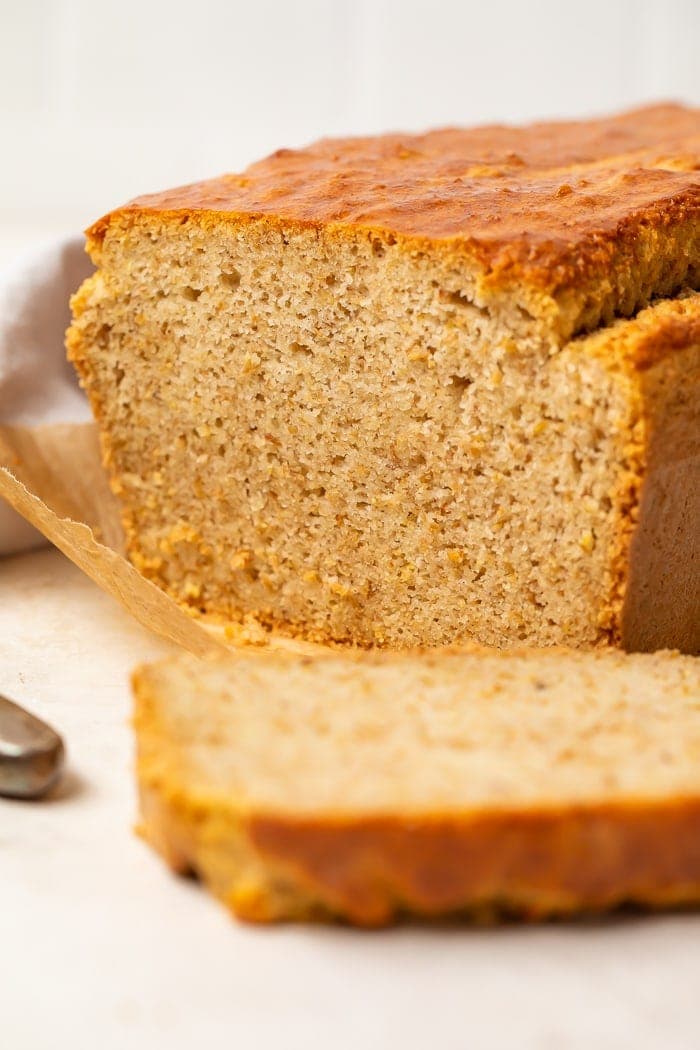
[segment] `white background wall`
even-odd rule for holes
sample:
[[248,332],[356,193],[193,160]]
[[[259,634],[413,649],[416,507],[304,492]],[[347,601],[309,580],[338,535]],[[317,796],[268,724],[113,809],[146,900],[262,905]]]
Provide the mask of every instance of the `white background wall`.
[[677,98],[700,104],[700,0],[416,0],[24,0],[0,0],[0,238],[14,246],[39,231],[82,227],[98,215],[135,194],[236,169],[279,146],[301,144],[320,135],[422,126],[451,122],[510,121],[611,110],[653,98]]

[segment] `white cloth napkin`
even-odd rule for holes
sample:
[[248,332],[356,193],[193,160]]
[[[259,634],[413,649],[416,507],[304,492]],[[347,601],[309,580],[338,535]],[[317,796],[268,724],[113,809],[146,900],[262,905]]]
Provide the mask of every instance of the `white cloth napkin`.
[[[65,355],[64,336],[69,320],[69,298],[93,268],[84,251],[84,239],[78,237],[48,243],[21,257],[0,273],[0,424],[32,426],[47,423],[79,423],[90,419],[89,408]],[[45,544],[44,538],[0,499],[0,556]]]

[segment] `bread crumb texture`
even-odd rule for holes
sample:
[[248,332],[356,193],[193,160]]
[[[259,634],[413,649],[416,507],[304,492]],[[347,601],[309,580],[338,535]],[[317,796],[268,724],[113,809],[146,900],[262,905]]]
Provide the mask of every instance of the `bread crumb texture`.
[[629,655],[611,650],[584,653],[552,649],[542,651],[362,653],[307,657],[256,655],[203,662],[187,656],[138,670],[135,679],[138,772],[144,835],[177,871],[195,871],[238,917],[255,921],[333,917],[364,925],[381,925],[404,915],[537,918],[603,910],[625,903],[670,907],[700,901],[700,662],[677,654]]
[[[301,151],[282,151],[243,174],[137,201],[94,225],[88,243],[98,269],[75,296],[68,346],[99,423],[106,466],[122,503],[129,556],[140,571],[194,611],[320,640],[397,648],[474,639],[487,645],[619,643],[642,487],[673,452],[665,433],[698,434],[697,387],[700,322],[698,295],[677,293],[699,282],[698,112],[677,107],[656,107],[604,121],[514,129],[495,128],[321,143]],[[687,587],[656,644],[700,648],[700,618]],[[698,457],[687,456],[683,487],[697,477]],[[630,628],[629,647],[647,633],[639,621]],[[691,557],[678,535],[673,548]]]

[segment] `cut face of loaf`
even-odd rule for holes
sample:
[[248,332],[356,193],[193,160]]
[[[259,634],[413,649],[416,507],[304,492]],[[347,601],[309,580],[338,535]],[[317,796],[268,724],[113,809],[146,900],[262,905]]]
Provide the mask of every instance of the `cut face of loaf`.
[[135,675],[138,774],[144,835],[177,871],[195,871],[238,916],[255,921],[337,916],[362,925],[380,924],[400,915],[513,914],[532,918],[611,908],[626,901],[661,907],[700,902],[700,661],[675,654],[628,655],[613,651],[575,653],[550,649],[542,652],[370,654],[294,658],[255,656],[206,663],[187,657],[141,669]]
[[698,549],[700,300],[696,296],[656,303],[628,321],[612,321],[699,279],[700,189],[688,157],[697,156],[697,114],[664,107],[607,121],[542,129],[491,129],[321,144],[298,153],[282,152],[245,174],[143,200],[110,215],[90,231],[89,247],[99,269],[76,296],[68,346],[99,421],[106,464],[122,502],[129,555],[138,568],[184,604],[234,620],[252,619],[311,638],[397,647],[472,639],[491,645],[621,642],[631,647],[700,649]]

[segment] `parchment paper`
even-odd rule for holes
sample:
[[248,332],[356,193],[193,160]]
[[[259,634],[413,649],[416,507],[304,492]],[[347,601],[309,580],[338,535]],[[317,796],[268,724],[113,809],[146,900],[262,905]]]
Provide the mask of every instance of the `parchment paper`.
[[102,588],[118,600],[142,625],[198,655],[222,650],[226,645],[151,582],[140,576],[123,555],[123,539],[118,508],[101,465],[96,431],[93,424],[59,425],[34,428],[0,426],[0,495]]

